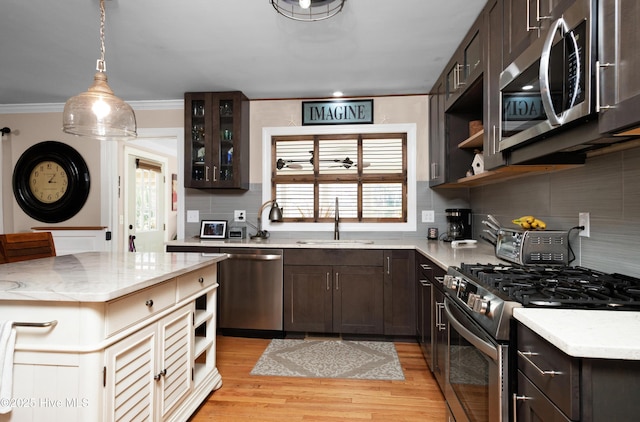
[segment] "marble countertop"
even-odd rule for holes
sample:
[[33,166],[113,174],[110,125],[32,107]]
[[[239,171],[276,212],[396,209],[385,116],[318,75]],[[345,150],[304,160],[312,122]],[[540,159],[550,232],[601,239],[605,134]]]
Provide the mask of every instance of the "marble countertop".
[[640,312],[626,311],[550,309],[532,308],[515,308],[513,317],[567,354],[574,357],[588,358],[640,360]]
[[248,239],[238,240],[201,240],[197,238],[171,241],[165,245],[209,247],[216,248],[220,247],[225,248],[237,247],[242,248],[279,248],[284,249],[301,248],[364,249],[412,249],[417,250],[445,270],[450,266],[458,266],[461,262],[474,263],[507,263],[495,257],[494,247],[485,242],[480,241],[474,245],[456,247],[452,247],[450,242],[417,238],[361,240],[349,240],[336,241],[321,239],[308,240],[309,243],[299,243],[302,239],[270,239],[258,241]]
[[72,255],[65,255],[0,265],[0,300],[31,300],[46,301],[103,302],[134,292],[193,270],[207,266],[227,258],[223,253],[205,257],[200,254],[170,253],[128,253],[86,252]]

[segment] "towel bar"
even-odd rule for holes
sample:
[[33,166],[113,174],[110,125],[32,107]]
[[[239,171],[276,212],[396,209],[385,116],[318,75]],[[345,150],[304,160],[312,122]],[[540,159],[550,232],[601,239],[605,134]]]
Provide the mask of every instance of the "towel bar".
[[29,322],[15,322],[11,325],[14,327],[47,327],[54,326],[59,322],[56,320],[51,320],[53,321],[39,323]]

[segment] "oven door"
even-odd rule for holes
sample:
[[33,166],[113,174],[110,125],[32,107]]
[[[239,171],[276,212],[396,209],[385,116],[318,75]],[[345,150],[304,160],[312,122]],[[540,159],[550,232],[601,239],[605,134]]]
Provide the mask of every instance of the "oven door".
[[448,297],[445,301],[444,311],[449,323],[449,337],[447,367],[447,384],[445,390],[445,397],[457,422],[491,422],[508,420],[508,391],[504,391],[508,386],[508,346],[504,344],[499,344],[485,331],[458,305]]

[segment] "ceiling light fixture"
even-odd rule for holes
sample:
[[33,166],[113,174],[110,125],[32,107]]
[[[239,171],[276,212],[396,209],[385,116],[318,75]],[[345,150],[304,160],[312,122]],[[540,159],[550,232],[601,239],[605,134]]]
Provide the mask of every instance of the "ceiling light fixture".
[[277,12],[282,15],[294,20],[307,22],[324,20],[332,17],[339,13],[342,9],[346,0],[270,0],[272,5]]
[[132,108],[126,102],[115,96],[107,82],[105,58],[105,42],[104,33],[105,15],[104,0],[100,0],[100,46],[101,55],[97,62],[93,85],[85,92],[71,98],[66,102],[63,113],[63,132],[79,136],[85,136],[101,140],[123,140],[137,137],[136,119]]

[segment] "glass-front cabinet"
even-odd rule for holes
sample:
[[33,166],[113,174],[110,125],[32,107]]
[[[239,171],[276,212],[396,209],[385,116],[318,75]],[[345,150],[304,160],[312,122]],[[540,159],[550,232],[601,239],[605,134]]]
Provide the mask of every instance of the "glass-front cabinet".
[[185,93],[185,187],[192,188],[248,189],[249,175],[249,101],[240,91],[223,92]]

